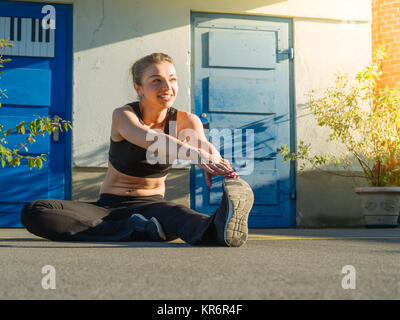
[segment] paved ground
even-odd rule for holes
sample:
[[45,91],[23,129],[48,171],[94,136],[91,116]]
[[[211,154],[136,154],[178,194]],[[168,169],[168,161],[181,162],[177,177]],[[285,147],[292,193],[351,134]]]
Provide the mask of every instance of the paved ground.
[[[386,229],[252,229],[249,241],[241,248],[199,247],[190,246],[180,241],[165,243],[96,243],[53,242],[33,236],[23,229],[0,229],[0,299],[201,299],[400,299],[400,228]],[[342,289],[342,279],[351,275],[342,273],[342,268],[347,265],[355,267],[355,289]],[[55,290],[42,288],[42,278],[49,279],[50,273],[42,274],[42,267],[49,264],[55,268]]]

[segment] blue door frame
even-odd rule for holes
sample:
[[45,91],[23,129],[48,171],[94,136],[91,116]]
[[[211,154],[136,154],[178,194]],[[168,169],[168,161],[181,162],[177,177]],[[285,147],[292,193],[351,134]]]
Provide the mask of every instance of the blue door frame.
[[[0,121],[6,128],[11,127],[23,120],[29,121],[34,119],[35,114],[42,116],[52,116],[57,115],[66,120],[72,121],[72,25],[73,14],[72,5],[50,3],[55,10],[56,29],[52,31],[41,30],[40,22],[49,12],[42,13],[42,9],[47,3],[0,1],[1,34],[11,33],[11,26],[15,26],[13,43],[18,50],[4,54],[13,60],[5,63],[1,77],[0,88],[8,90],[9,96],[1,98],[2,106],[0,110]],[[0,180],[3,185],[7,183],[7,190],[0,190],[0,227],[21,227],[19,216],[20,210],[25,203],[42,198],[64,199],[71,200],[71,133],[61,132],[58,139],[49,136],[37,137],[36,143],[29,145],[27,155],[48,154],[47,159],[41,170],[35,168],[29,170],[26,161],[22,161],[20,166],[14,168],[10,167],[0,168]],[[25,138],[11,134],[8,139],[9,145],[23,142]]]
[[[254,155],[260,169],[254,171],[253,175],[242,175],[243,179],[250,183],[255,193],[255,203],[249,218],[249,226],[256,228],[292,228],[296,226],[295,195],[295,167],[293,163],[284,163],[276,150],[281,144],[288,143],[292,151],[295,145],[295,119],[294,94],[292,19],[249,16],[241,15],[192,12],[191,20],[192,52],[192,112],[199,116],[205,128],[241,128],[253,128],[255,133]],[[203,171],[193,165],[190,174],[191,208],[207,214],[212,214],[219,205],[222,193],[221,177],[213,177],[213,188],[209,191],[205,183]],[[276,86],[268,87],[270,70],[274,70],[278,62],[285,66],[285,74],[287,86],[284,90],[285,94],[279,98],[287,101],[285,111],[268,110],[276,90]],[[242,97],[240,90],[243,83],[254,91],[245,102],[246,111],[237,100]],[[242,54],[250,51],[249,47],[258,53],[243,63]],[[253,74],[257,74],[253,80],[242,81]],[[282,34],[286,34],[287,38],[282,40]],[[283,131],[278,126],[287,126]],[[240,168],[232,163],[236,171]],[[249,109],[249,103],[255,102]],[[219,149],[223,157],[224,150]],[[275,140],[272,145],[268,140]],[[287,29],[283,33],[282,26]],[[247,140],[243,136],[241,142]],[[218,52],[224,53],[218,57]],[[275,73],[273,77],[277,82]],[[257,131],[261,134],[257,137]]]

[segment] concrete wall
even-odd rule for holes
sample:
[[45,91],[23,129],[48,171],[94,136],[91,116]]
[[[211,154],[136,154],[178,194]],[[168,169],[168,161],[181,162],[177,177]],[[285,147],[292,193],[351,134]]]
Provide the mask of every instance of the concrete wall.
[[[332,83],[334,73],[341,72],[355,73],[371,60],[371,0],[248,0],[244,1],[218,0],[149,0],[95,0],[89,1],[78,0],[70,2],[74,5],[74,31],[73,146],[73,167],[80,167],[73,176],[74,191],[86,178],[99,184],[98,173],[83,168],[90,167],[106,168],[112,110],[136,98],[129,73],[129,68],[136,59],[152,52],[166,52],[175,59],[178,74],[179,92],[175,107],[187,111],[192,111],[191,90],[191,62],[190,11],[198,11],[267,16],[288,17],[293,19],[295,58],[294,62],[297,139],[312,143],[316,151],[328,149],[337,154],[337,146],[328,147],[325,143],[326,132],[317,127],[313,119],[304,108],[306,92],[311,89],[324,88]],[[317,226],[356,225],[361,223],[359,202],[352,190],[351,182],[333,177],[326,177],[311,171],[297,178],[297,202],[298,226]],[[189,175],[187,170],[184,175],[179,177],[188,183]],[[82,199],[82,193],[74,192],[74,199]],[[330,197],[334,194],[340,195],[340,199]],[[189,205],[187,188],[185,201]],[[172,174],[171,181],[175,179]]]

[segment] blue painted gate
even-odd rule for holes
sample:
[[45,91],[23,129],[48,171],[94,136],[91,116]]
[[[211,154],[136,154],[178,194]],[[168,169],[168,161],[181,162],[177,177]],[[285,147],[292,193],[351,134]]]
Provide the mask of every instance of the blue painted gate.
[[[249,220],[249,227],[295,227],[295,189],[294,172],[290,164],[283,162],[277,151],[280,145],[291,144],[293,135],[292,66],[293,56],[291,34],[291,20],[287,19],[199,13],[192,13],[192,44],[194,79],[193,91],[195,112],[200,118],[211,142],[218,147],[223,157],[229,159],[241,178],[247,181],[253,189],[255,196],[255,201]],[[222,195],[222,177],[214,177],[211,191],[205,183],[204,172],[196,166],[192,166],[191,175],[191,207],[198,211],[209,214],[213,213],[220,203]]]
[[[13,60],[4,64],[0,81],[0,88],[6,91],[7,97],[1,97],[0,122],[6,130],[15,126],[22,121],[30,121],[35,119],[34,115],[47,116],[52,116],[56,115],[66,120],[71,120],[72,28],[72,6],[51,4],[55,11],[56,29],[43,29],[41,21],[50,11],[41,12],[46,3],[33,3],[2,1],[0,5],[0,38],[9,38],[14,47],[5,49],[4,56]],[[21,150],[21,154],[36,156],[42,154],[47,154],[47,161],[43,163],[42,169],[34,168],[30,170],[26,160],[21,161],[20,167],[10,167],[0,168],[0,227],[20,227],[20,210],[25,203],[38,199],[70,199],[71,155],[71,135],[64,132],[57,135],[37,136],[35,144],[27,145],[29,151]],[[9,147],[25,142],[25,137],[12,132],[7,139]]]

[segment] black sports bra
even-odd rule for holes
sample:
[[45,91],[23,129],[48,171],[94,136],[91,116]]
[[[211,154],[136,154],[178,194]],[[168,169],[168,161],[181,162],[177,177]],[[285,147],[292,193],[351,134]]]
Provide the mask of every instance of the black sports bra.
[[[115,169],[129,176],[146,177],[162,177],[166,175],[173,164],[159,164],[161,163],[151,164],[146,161],[146,154],[147,150],[129,142],[125,139],[119,142],[115,142],[110,138],[109,160]],[[168,110],[167,117],[163,132],[176,138],[176,126],[177,110],[171,106]],[[139,108],[139,102],[128,103],[133,109],[137,115],[141,123],[144,124],[143,118]],[[169,122],[173,120],[173,132],[169,133]]]

